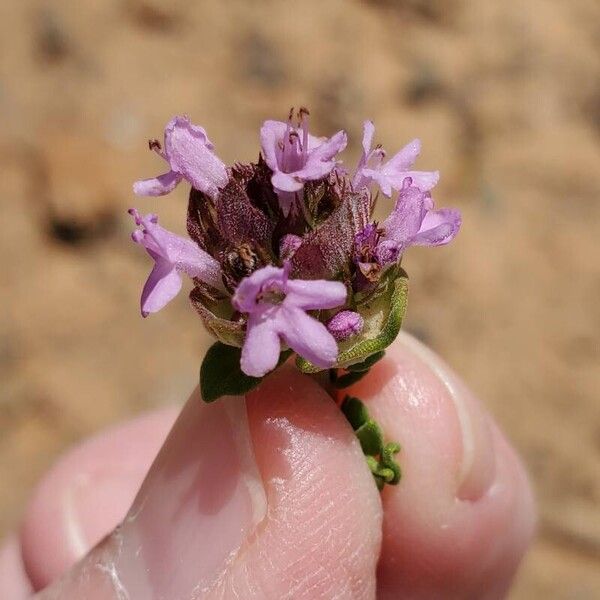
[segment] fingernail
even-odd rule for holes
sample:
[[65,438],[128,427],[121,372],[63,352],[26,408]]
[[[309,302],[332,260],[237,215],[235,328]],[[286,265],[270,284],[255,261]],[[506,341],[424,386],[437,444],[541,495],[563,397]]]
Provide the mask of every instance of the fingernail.
[[213,585],[221,576],[249,536],[266,515],[266,496],[254,456],[247,418],[245,400],[240,397],[223,398],[213,404],[204,404],[196,392],[180,416],[153,466],[121,528],[114,533],[111,541],[116,557],[107,569],[131,598],[188,598]]
[[68,551],[73,560],[80,559],[97,543],[123,519],[122,508],[131,505],[147,470],[147,465],[113,464],[95,466],[92,470],[80,471],[65,487],[60,505],[65,535],[65,542],[68,546]]
[[451,402],[455,412],[460,434],[461,456],[457,474],[456,497],[461,500],[477,500],[490,488],[495,476],[495,457],[493,441],[487,415],[482,409],[468,388],[437,355],[411,336],[402,333],[401,342],[432,372],[443,387],[443,392]]

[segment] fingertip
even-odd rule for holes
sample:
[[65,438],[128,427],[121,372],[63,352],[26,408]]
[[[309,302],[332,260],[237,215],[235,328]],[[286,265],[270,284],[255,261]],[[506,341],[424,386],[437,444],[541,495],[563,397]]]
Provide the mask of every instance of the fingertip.
[[303,597],[309,589],[313,598],[345,597],[375,597],[375,571],[380,548],[382,511],[378,492],[357,440],[333,399],[313,379],[285,366],[268,377],[259,388],[247,396],[248,417],[257,461],[265,487],[268,503],[267,517],[260,531],[251,539],[229,572],[219,592],[224,597],[265,598],[291,596],[294,590]]
[[23,563],[21,553],[21,548],[17,535],[12,535],[0,545],[0,598],[15,600],[24,600],[30,596],[33,591],[31,584],[26,574]]
[[36,487],[26,509],[20,532],[25,568],[35,589],[43,588],[69,568],[117,525],[126,513],[151,463],[174,420],[176,413],[175,409],[165,409],[135,419],[125,424],[113,427],[84,442],[65,453],[46,474]]
[[382,425],[387,436],[400,442],[402,448],[399,460],[404,477],[397,487],[383,490],[384,526],[382,554],[378,573],[381,598],[499,598],[507,588],[530,541],[535,521],[535,509],[527,476],[517,456],[486,412],[458,378],[440,359],[409,336],[402,334],[385,359],[372,376],[352,391],[367,402],[370,411]]

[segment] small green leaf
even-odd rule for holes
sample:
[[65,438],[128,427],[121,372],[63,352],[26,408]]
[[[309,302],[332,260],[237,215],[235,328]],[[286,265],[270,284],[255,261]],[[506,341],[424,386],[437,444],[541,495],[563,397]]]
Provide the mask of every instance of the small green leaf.
[[236,347],[226,345],[221,342],[217,342],[209,348],[201,365],[200,374],[201,395],[205,402],[212,402],[225,395],[237,395],[244,394],[260,384],[261,378],[250,377],[242,372],[240,367],[241,349]]
[[366,407],[362,401],[356,397],[346,396],[340,408],[355,431],[357,429],[369,420],[369,414]]
[[374,420],[370,419],[354,431],[361,445],[364,454],[373,456],[377,455],[381,452],[383,445],[383,434],[378,424]]
[[401,478],[401,470],[394,456],[400,451],[400,445],[395,442],[389,442],[384,445],[383,435],[380,427],[370,416],[365,404],[360,399],[350,396],[346,396],[340,407],[343,413],[352,426],[361,445],[367,463],[375,479],[378,489],[382,490],[385,484],[397,485]]
[[401,480],[401,470],[399,465],[395,459],[395,455],[400,451],[400,445],[395,442],[389,442],[384,447],[381,454],[381,459],[380,461],[383,466],[393,472],[393,476],[387,483],[395,485]]
[[349,372],[338,376],[336,373],[336,377],[332,381],[333,386],[337,389],[343,389],[350,386],[359,381],[366,375],[368,374],[368,370],[366,371]]
[[[222,396],[231,395],[243,395],[255,388],[262,380],[262,378],[251,377],[242,372],[240,365],[241,349],[233,346],[226,345],[220,342],[216,342],[209,349],[202,363],[200,371],[200,385],[202,398],[206,402],[213,402]],[[278,366],[284,362],[292,352],[288,350],[281,354]]]

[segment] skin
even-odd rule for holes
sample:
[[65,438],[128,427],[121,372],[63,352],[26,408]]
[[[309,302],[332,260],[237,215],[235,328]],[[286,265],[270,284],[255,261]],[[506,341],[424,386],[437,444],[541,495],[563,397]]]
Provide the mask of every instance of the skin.
[[[32,497],[19,535],[11,537],[0,554],[0,597],[22,600],[38,589],[37,599],[145,599],[178,600],[229,598],[240,599],[495,599],[504,598],[534,531],[535,513],[530,486],[520,460],[477,400],[438,357],[403,333],[370,375],[351,391],[366,401],[373,416],[382,424],[387,438],[401,441],[402,483],[378,493],[352,431],[333,402],[314,381],[284,366],[245,399],[231,397],[206,406],[194,392],[178,419],[175,409],[150,414],[100,434],[66,454],[44,478]],[[119,527],[106,535],[126,515]]]

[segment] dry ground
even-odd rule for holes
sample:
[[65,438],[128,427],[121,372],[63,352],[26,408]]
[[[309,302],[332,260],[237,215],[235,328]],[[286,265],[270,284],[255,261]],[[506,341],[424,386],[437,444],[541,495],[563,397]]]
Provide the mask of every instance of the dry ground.
[[[600,434],[599,388],[600,274],[597,241],[600,189],[600,3],[596,0],[509,0],[285,1],[89,0],[5,0],[0,6],[0,212],[2,216],[0,288],[0,534],[14,525],[35,480],[63,448],[105,425],[148,408],[183,398],[195,382],[198,363],[207,339],[183,294],[161,314],[145,321],[137,316],[138,292],[149,265],[144,255],[128,241],[131,180],[157,172],[157,159],[144,150],[146,137],[159,135],[170,115],[185,112],[207,126],[224,160],[255,158],[258,126],[266,116],[283,117],[290,105],[308,105],[322,134],[342,125],[354,136],[354,155],[363,118],[375,118],[381,140],[390,150],[418,134],[424,144],[421,166],[443,170],[437,200],[464,210],[464,228],[456,244],[435,252],[412,252],[405,261],[413,282],[407,327],[444,355],[486,402],[528,462],[541,506],[540,532],[511,599],[600,599]],[[137,203],[160,211],[166,225],[183,231],[184,189],[170,198]]]

